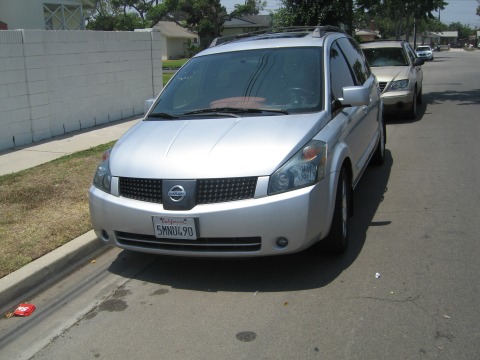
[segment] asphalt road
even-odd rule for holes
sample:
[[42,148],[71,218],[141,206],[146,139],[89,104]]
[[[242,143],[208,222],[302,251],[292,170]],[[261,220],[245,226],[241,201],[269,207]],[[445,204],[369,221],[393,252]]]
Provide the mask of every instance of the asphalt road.
[[480,175],[478,159],[480,155],[480,52],[451,51],[435,54],[435,61],[424,64],[424,101],[417,121],[389,118],[387,125],[387,160],[383,168],[369,168],[355,192],[355,215],[352,222],[352,246],[344,257],[334,258],[309,252],[287,257],[244,260],[181,259],[129,253],[113,249],[30,301],[40,309],[29,318],[14,318],[0,321],[0,359],[148,359],[468,359],[480,359],[480,280],[479,193]]

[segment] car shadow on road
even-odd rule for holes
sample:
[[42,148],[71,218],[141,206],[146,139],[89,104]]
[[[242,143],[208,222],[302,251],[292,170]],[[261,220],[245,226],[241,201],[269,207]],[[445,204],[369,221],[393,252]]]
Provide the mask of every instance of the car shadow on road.
[[380,167],[370,166],[365,172],[354,193],[354,215],[351,222],[350,247],[343,256],[332,256],[320,249],[310,249],[297,254],[279,256],[243,259],[193,258],[161,256],[122,251],[109,268],[109,272],[144,282],[157,284],[174,288],[211,292],[229,291],[238,292],[268,292],[293,291],[324,287],[333,281],[356,260],[365,244],[367,231],[370,226],[379,226],[388,225],[388,222],[374,222],[374,216],[386,192],[393,161],[391,154],[387,149],[385,164]]
[[[410,119],[403,114],[386,115],[384,117],[386,124],[409,124],[421,121],[425,115],[431,113],[428,109],[430,105],[440,104],[448,101],[452,102],[452,106],[459,106],[478,105],[480,102],[480,89],[474,89],[466,91],[455,91],[457,90],[439,91],[435,92],[431,91],[423,95],[423,99],[422,104],[419,104],[417,110],[417,117],[414,119]],[[458,85],[458,83],[446,84],[444,83],[440,85],[451,85],[453,86]],[[439,85],[441,84],[434,84]]]
[[409,124],[421,121],[427,110],[427,102],[424,94],[422,104],[418,104],[417,111],[417,116],[413,119],[409,118],[407,115],[403,114],[392,114],[384,115],[384,119],[386,124]]
[[424,103],[429,104],[438,104],[443,103],[447,101],[452,101],[457,106],[474,105],[478,105],[480,102],[480,89],[474,89],[470,90],[464,90],[460,91],[452,90],[444,91],[430,92],[424,96]]

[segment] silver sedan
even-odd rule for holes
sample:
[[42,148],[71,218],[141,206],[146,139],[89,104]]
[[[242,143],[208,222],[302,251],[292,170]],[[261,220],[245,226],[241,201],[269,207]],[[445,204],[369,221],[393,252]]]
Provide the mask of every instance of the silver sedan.
[[402,41],[391,40],[393,41],[377,41],[360,44],[370,65],[380,84],[384,106],[384,110],[386,114],[404,114],[409,118],[414,120],[417,116],[417,105],[422,103],[423,81],[423,70],[421,66],[424,64],[424,59],[418,58],[408,42]]

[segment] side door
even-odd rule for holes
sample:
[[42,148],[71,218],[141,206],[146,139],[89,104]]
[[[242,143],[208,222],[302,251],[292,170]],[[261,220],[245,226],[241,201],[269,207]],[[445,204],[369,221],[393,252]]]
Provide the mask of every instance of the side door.
[[414,65],[415,60],[417,57],[414,51],[409,44],[405,44],[405,50],[411,62],[411,71],[410,69],[412,80],[417,84],[418,90],[419,91],[421,90],[423,81],[423,72],[422,67],[421,65],[417,66]]
[[343,93],[342,88],[348,86],[368,86],[370,89],[370,104],[367,106],[357,106],[340,108],[333,112],[333,116],[348,116],[348,124],[344,139],[351,151],[350,155],[353,163],[353,184],[357,181],[358,176],[362,173],[364,168],[368,165],[368,161],[377,141],[379,125],[378,122],[378,111],[380,96],[377,85],[375,85],[376,79],[371,73],[363,57],[363,52],[358,53],[352,46],[348,38],[343,38],[332,44],[330,58],[330,77],[333,100],[343,97]]
[[364,106],[363,109],[366,115],[362,123],[365,132],[364,135],[369,138],[368,143],[374,142],[376,143],[379,125],[379,118],[380,94],[375,76],[373,75],[363,52],[357,43],[352,38],[339,39],[339,45],[345,56],[353,72],[354,79],[356,80],[356,85],[360,85],[367,86],[370,90],[370,102],[369,106]]

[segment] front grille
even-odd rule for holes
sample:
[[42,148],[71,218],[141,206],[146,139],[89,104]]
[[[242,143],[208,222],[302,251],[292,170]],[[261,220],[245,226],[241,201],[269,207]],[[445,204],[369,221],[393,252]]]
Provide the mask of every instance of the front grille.
[[249,177],[247,178],[237,178],[215,179],[208,179],[198,180],[197,185],[197,204],[203,204],[225,202],[253,198],[255,191],[257,181],[257,177]]
[[383,92],[387,84],[387,82],[379,82],[380,90]]
[[127,178],[121,177],[119,183],[119,188],[120,196],[142,201],[158,203],[162,203],[162,181],[155,179]]
[[[249,199],[254,197],[257,181],[257,177],[243,177],[241,178],[207,179],[201,179],[196,182],[197,191],[196,204],[207,204]],[[157,203],[162,203],[162,179],[152,179],[130,178],[121,177],[119,180],[119,194],[124,197],[142,201]]]
[[199,238],[196,240],[187,240],[159,239],[152,235],[135,234],[122,232],[116,232],[116,237],[119,244],[129,246],[146,249],[151,249],[177,251],[208,252],[253,252],[261,250],[261,237],[221,238]]

